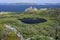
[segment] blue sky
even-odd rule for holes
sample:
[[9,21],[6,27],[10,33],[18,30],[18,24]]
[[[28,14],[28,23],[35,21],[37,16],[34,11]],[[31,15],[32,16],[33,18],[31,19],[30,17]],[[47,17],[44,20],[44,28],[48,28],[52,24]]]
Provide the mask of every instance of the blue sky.
[[60,0],[0,0],[0,3],[60,3]]

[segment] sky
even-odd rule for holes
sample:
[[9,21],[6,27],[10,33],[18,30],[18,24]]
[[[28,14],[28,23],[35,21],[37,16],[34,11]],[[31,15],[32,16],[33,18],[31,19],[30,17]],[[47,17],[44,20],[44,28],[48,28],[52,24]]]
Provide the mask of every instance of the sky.
[[44,3],[60,3],[60,0],[0,0],[0,3],[39,3],[37,4]]

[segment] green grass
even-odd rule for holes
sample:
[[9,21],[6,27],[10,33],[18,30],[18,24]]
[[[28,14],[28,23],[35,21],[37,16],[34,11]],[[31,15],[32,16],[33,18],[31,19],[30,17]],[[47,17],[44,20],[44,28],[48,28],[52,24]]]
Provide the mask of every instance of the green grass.
[[[10,25],[15,28],[22,34],[25,39],[32,37],[35,37],[31,39],[33,40],[37,40],[37,39],[40,40],[46,40],[44,39],[49,40],[48,37],[52,37],[54,40],[55,33],[53,32],[54,30],[54,26],[56,22],[57,21],[51,18],[55,18],[52,16],[50,16],[46,14],[46,12],[47,10],[42,11],[44,10],[40,10],[35,12],[34,10],[31,15],[29,12],[17,13],[13,14],[15,13],[3,14],[1,14],[0,17],[0,25],[1,23],[0,27],[0,31],[1,29],[3,33],[5,30],[4,26],[3,26],[5,23]],[[47,21],[42,23],[36,24],[27,24],[20,21],[17,19],[23,19],[24,18],[43,18],[47,20]],[[15,35],[11,30],[11,34],[10,32],[9,37],[5,38],[5,40],[18,40],[17,35],[16,37],[16,33]],[[42,38],[37,38],[36,35],[37,35],[41,36],[42,34]],[[59,32],[59,34],[60,34],[60,33]],[[46,38],[45,39],[45,37],[46,37]],[[35,38],[36,38],[36,39],[35,39]]]
[[5,38],[5,40],[18,40],[18,38],[15,33],[11,31],[8,36],[8,37]]

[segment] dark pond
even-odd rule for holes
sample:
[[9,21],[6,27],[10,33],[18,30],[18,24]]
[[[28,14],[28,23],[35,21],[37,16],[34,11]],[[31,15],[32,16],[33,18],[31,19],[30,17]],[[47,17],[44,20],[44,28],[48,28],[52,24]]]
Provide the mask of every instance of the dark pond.
[[24,18],[22,19],[18,19],[25,23],[30,24],[35,24],[40,23],[48,21],[42,18]]

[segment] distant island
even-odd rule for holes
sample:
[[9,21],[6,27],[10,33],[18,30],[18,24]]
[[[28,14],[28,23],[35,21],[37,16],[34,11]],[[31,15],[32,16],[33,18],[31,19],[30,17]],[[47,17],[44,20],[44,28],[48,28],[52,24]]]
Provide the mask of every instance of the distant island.
[[0,3],[0,5],[60,5],[60,3]]

